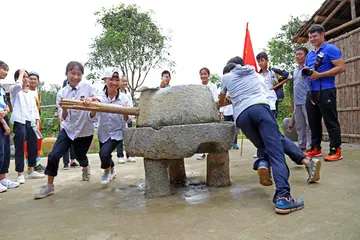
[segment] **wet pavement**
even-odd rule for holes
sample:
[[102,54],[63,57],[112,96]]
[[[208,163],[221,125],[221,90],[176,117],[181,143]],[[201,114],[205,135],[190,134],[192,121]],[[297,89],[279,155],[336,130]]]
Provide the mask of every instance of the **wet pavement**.
[[[146,239],[186,240],[195,239],[277,239],[305,239],[310,240],[315,239],[360,240],[360,145],[343,145],[344,160],[337,162],[323,162],[320,183],[309,185],[306,182],[307,175],[304,166],[297,166],[288,159],[290,171],[290,181],[293,195],[305,199],[305,209],[284,216],[275,214],[272,200],[275,187],[264,187],[259,184],[256,172],[252,171],[254,147],[245,140],[243,156],[240,156],[240,150],[230,150],[230,169],[232,186],[225,188],[208,188],[205,184],[206,160],[196,160],[196,156],[185,160],[188,181],[184,187],[174,188],[173,196],[157,199],[145,199],[144,194],[144,172],[142,159],[138,158],[136,163],[116,164],[117,178],[105,188],[100,185],[101,172],[97,155],[89,155],[92,166],[92,174],[90,182],[81,182],[81,168],[66,170],[59,169],[59,174],[55,181],[56,194],[42,200],[33,200],[33,194],[46,180],[29,180],[17,189],[11,189],[1,194],[0,209],[1,216],[0,229],[0,240],[15,239],[75,239],[79,240]],[[14,168],[12,160],[10,179],[14,180],[17,176],[12,172]]]

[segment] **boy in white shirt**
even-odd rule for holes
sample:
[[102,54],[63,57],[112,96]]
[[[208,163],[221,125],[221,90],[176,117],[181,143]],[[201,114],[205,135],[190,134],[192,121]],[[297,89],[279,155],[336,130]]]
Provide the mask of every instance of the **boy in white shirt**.
[[37,141],[38,139],[32,126],[39,126],[39,113],[34,99],[27,89],[29,78],[28,72],[24,70],[17,70],[14,75],[14,78],[17,84],[9,89],[12,108],[12,114],[10,120],[14,127],[15,162],[16,168],[16,172],[18,172],[18,182],[21,184],[25,183],[25,179],[23,175],[24,169],[24,143],[26,139],[28,142],[27,149],[29,156],[29,162],[28,167],[29,179],[43,178],[45,176],[35,171],[37,150]]

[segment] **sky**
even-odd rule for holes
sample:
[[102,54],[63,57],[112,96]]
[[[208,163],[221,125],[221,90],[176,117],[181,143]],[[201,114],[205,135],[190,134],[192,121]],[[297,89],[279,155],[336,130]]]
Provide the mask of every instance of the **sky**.
[[[245,34],[246,22],[249,22],[249,29],[255,54],[265,48],[268,40],[275,36],[282,25],[287,23],[291,16],[312,15],[321,5],[324,0],[302,0],[301,4],[294,0],[254,0],[250,1],[232,0],[213,1],[197,0],[123,0],[122,3],[129,4],[136,3],[143,11],[154,10],[153,19],[166,31],[171,30],[172,39],[171,43],[170,58],[176,62],[175,72],[172,76],[171,85],[190,84],[200,84],[199,71],[202,67],[208,67],[212,73],[221,74],[224,66],[228,59],[237,55],[242,56]],[[51,1],[41,0],[13,0],[0,2],[1,11],[0,60],[5,61],[10,67],[9,74],[5,82],[13,82],[13,72],[20,68],[40,73],[40,81],[45,81],[45,85],[54,84],[61,84],[65,78],[65,68],[67,63],[73,60],[85,63],[90,51],[89,47],[94,37],[100,34],[102,26],[96,26],[96,17],[94,13],[103,7],[108,8],[121,2],[113,0],[55,0]],[[150,72],[143,86],[159,86],[162,69],[155,69]],[[85,69],[85,75],[90,72]]]

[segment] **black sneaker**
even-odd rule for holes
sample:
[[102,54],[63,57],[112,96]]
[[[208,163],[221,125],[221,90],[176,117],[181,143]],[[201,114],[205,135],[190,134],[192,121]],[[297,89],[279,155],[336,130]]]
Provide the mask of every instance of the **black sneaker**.
[[45,167],[40,164],[33,169],[37,172],[43,172],[45,169]]
[[69,164],[64,164],[64,168],[62,169],[66,170],[69,170],[70,169]]
[[72,162],[70,166],[74,168],[77,167],[79,167],[79,164],[76,162]]

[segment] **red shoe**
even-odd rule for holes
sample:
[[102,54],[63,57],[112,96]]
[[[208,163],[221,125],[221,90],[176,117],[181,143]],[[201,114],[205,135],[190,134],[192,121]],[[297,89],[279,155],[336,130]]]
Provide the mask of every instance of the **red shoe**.
[[341,153],[341,148],[331,148],[330,151],[329,155],[325,157],[324,158],[325,161],[337,161],[343,159],[343,157]]
[[316,157],[320,157],[322,156],[322,152],[321,149],[315,148],[314,147],[311,151],[305,152],[305,155],[310,158]]

